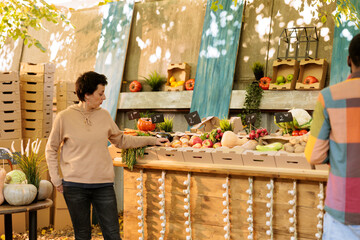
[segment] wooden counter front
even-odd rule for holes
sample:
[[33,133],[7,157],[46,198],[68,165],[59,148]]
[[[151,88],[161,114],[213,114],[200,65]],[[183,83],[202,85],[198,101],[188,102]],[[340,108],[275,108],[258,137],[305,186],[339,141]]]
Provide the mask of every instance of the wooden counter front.
[[[126,240],[135,239],[144,236],[144,239],[160,239],[163,220],[161,220],[161,183],[159,179],[165,174],[165,230],[164,239],[187,239],[185,210],[184,203],[186,186],[184,183],[190,175],[190,204],[191,234],[192,240],[213,240],[226,239],[224,235],[226,234],[223,210],[226,206],[224,194],[227,190],[223,189],[228,177],[229,194],[228,203],[230,213],[230,239],[247,239],[250,233],[248,220],[249,216],[249,182],[253,181],[252,193],[253,239],[272,239],[266,233],[271,228],[265,223],[270,220],[266,215],[269,210],[269,193],[268,184],[273,180],[272,229],[273,239],[289,239],[295,235],[299,239],[317,239],[314,234],[323,232],[317,226],[323,218],[318,218],[318,214],[324,212],[318,209],[320,201],[319,194],[326,184],[328,171],[273,168],[209,164],[203,164],[184,162],[149,161],[135,166],[133,171],[129,171],[121,161],[121,157],[113,160],[114,166],[124,167],[124,235]],[[139,209],[139,184],[143,184],[143,234],[139,225],[141,213]],[[294,216],[294,212],[290,215],[289,210],[294,208],[289,202],[294,199],[294,195],[289,194],[295,187],[295,205],[295,223],[290,223],[290,218]],[[289,232],[291,226],[295,226],[295,232]]]

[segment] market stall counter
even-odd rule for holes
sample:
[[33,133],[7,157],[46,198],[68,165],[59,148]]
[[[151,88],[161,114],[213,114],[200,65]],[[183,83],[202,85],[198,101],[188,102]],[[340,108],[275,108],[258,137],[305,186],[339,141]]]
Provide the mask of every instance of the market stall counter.
[[321,239],[325,190],[328,173],[328,169],[307,169],[257,166],[255,165],[203,163],[187,161],[140,160],[130,172],[119,156],[113,158],[114,166],[124,167],[124,229],[125,239],[206,239],[210,240],[231,239]]

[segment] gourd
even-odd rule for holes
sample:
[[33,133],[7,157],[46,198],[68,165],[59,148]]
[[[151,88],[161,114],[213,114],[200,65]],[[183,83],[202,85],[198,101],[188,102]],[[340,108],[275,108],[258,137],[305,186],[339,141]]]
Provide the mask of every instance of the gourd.
[[225,131],[222,137],[221,144],[222,146],[231,148],[237,146],[241,146],[249,140],[246,138],[244,138],[240,139],[234,132],[230,131]]
[[42,200],[46,199],[50,197],[53,191],[53,187],[52,183],[47,180],[41,180],[39,184],[38,195],[37,200]]
[[34,185],[30,184],[5,184],[4,189],[4,195],[5,199],[10,205],[19,206],[23,205],[27,205],[34,201],[35,198],[37,194],[37,189]]
[[156,124],[154,124],[152,123],[150,118],[140,118],[138,121],[137,126],[139,130],[144,131],[152,131],[156,128]]
[[0,171],[0,206],[4,201],[4,196],[3,192],[5,180],[6,174],[6,170],[3,168],[1,168]]

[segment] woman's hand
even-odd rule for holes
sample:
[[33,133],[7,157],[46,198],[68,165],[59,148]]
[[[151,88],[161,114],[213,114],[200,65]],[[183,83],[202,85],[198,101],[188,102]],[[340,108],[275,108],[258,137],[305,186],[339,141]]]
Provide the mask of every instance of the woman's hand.
[[58,186],[57,185],[56,189],[58,192],[63,193],[63,185],[62,184]]
[[170,141],[166,138],[157,138],[156,141],[156,145],[161,146],[165,143]]

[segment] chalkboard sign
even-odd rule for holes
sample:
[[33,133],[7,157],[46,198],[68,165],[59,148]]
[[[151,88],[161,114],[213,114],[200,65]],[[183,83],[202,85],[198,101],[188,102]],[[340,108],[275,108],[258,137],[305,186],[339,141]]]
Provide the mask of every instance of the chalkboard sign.
[[291,113],[292,112],[282,112],[278,113],[275,113],[276,122],[278,123],[283,122],[291,122],[293,121],[293,117]]
[[152,124],[153,123],[159,123],[164,122],[164,115],[161,113],[157,114],[153,114],[151,117]]
[[199,115],[197,111],[193,111],[195,112],[192,112],[188,114],[184,115],[185,118],[188,123],[189,126],[192,126],[201,122],[200,116]]
[[140,117],[140,113],[137,111],[131,111],[133,112],[129,112],[127,113],[129,121],[130,120],[139,119]]
[[257,117],[257,114],[255,113],[251,114],[246,115],[245,120],[246,120],[246,124],[249,125],[254,125],[256,121]]

